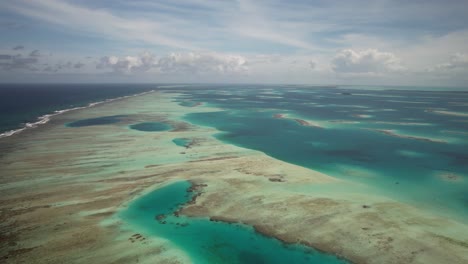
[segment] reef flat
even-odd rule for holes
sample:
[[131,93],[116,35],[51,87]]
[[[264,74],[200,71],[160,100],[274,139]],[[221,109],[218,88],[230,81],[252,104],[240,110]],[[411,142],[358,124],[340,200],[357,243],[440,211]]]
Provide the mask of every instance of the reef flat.
[[[200,217],[230,223],[241,223],[252,227],[259,233],[276,238],[285,243],[299,243],[340,257],[354,263],[468,263],[468,227],[466,223],[392,199],[361,183],[338,178],[273,158],[261,152],[223,143],[214,137],[218,130],[188,122],[183,118],[188,114],[222,111],[221,109],[198,103],[181,105],[173,100],[180,94],[155,92],[59,115],[43,126],[0,140],[1,240],[0,257],[10,263],[78,263],[193,263],[191,255],[169,240],[153,235],[119,217],[119,212],[126,209],[133,201],[172,182],[187,180],[198,186],[200,194],[190,203],[184,205],[178,213],[187,217]],[[131,129],[135,124],[165,124],[164,129]],[[117,117],[113,122],[95,123],[101,117]],[[92,120],[92,126],[80,121],[76,127],[65,125],[81,120]],[[174,144],[173,139],[183,139],[190,143]]]

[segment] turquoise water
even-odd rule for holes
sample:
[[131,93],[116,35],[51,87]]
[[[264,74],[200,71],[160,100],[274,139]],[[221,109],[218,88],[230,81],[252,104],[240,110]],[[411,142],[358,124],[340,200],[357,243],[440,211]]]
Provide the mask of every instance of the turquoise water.
[[[295,87],[265,86],[249,87],[239,86],[235,87],[210,87],[194,89],[180,89],[176,92],[183,95],[179,101],[191,101],[223,109],[224,111],[188,114],[185,119],[191,123],[214,127],[222,132],[215,136],[224,142],[261,151],[275,158],[316,170],[344,179],[359,182],[375,188],[375,192],[444,215],[449,215],[465,223],[468,219],[468,92],[384,90],[339,89],[320,87]],[[296,118],[311,120],[323,127],[303,126],[291,118],[274,118],[281,113]],[[385,129],[410,138],[392,136],[378,131]],[[459,113],[457,115],[438,114],[438,110]]]
[[178,146],[184,147],[188,147],[191,142],[191,139],[183,138],[176,138],[171,141],[176,144]]
[[66,126],[71,127],[81,127],[90,126],[105,125],[112,124],[120,122],[123,117],[126,117],[122,115],[116,115],[114,116],[107,116],[95,118],[78,120],[70,123],[66,124]]
[[140,131],[149,132],[166,131],[171,129],[171,126],[167,124],[158,122],[142,122],[144,123],[140,123],[128,126],[132,129]]
[[[273,264],[278,263],[308,263],[335,264],[347,262],[332,255],[325,254],[300,245],[284,245],[280,241],[258,234],[249,226],[210,221],[205,218],[197,218],[177,217],[172,214],[183,204],[189,201],[193,194],[186,191],[192,185],[186,181],[179,181],[163,187],[145,195],[132,202],[127,209],[119,213],[119,217],[136,228],[140,228],[145,235],[153,235],[167,239],[175,246],[183,250],[191,259],[195,263],[241,263],[250,264],[269,263]],[[165,218],[156,219],[162,214]]]
[[189,107],[193,107],[197,105],[197,103],[196,102],[186,101],[182,101],[178,103],[180,104],[178,105]]

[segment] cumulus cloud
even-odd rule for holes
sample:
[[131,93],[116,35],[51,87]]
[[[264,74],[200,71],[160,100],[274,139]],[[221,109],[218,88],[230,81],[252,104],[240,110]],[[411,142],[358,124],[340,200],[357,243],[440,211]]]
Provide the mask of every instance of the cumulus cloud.
[[449,62],[444,63],[436,65],[434,68],[429,70],[430,71],[449,71],[464,70],[468,70],[468,54],[462,53],[457,53],[451,57]]
[[154,67],[156,60],[155,56],[148,52],[146,52],[138,56],[128,56],[121,58],[114,56],[105,56],[101,58],[99,63],[97,64],[97,68],[100,69],[111,68],[114,72],[123,73],[145,72]]
[[160,58],[157,65],[158,70],[163,73],[188,73],[195,74],[214,73],[223,74],[242,73],[247,71],[247,60],[243,56],[212,53],[200,53],[190,52],[188,53],[172,53],[167,56]]
[[392,53],[386,52],[381,52],[375,49],[370,49],[358,51],[350,49],[345,49],[336,54],[332,60],[332,68],[336,73],[363,74],[379,74],[399,71],[405,68],[401,64],[400,59]]
[[18,45],[12,48],[14,50],[20,50],[24,49],[24,46],[20,45]]
[[247,61],[243,56],[212,53],[191,52],[183,53],[171,53],[157,59],[153,54],[147,52],[137,56],[127,56],[123,57],[111,56],[102,57],[97,66],[98,69],[110,68],[114,72],[127,74],[132,73],[149,71],[151,69],[161,74],[199,74],[212,73],[223,74],[242,73],[247,70]]

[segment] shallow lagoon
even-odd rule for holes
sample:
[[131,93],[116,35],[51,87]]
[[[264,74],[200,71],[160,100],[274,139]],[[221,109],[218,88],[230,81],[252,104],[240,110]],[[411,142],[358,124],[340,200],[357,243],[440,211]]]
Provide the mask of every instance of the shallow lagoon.
[[119,213],[120,217],[135,229],[140,230],[146,234],[150,234],[167,239],[172,243],[186,252],[194,263],[312,263],[335,264],[347,262],[332,255],[321,253],[310,248],[298,245],[284,245],[279,241],[256,233],[253,228],[244,225],[213,222],[206,218],[189,218],[181,216],[177,217],[172,214],[182,205],[189,201],[194,193],[186,192],[191,185],[189,181],[180,181],[168,185],[147,194],[132,202],[128,208]]
[[[464,104],[468,99],[468,93],[452,92],[397,91],[366,91],[324,88],[299,88],[291,89],[278,87],[274,90],[277,97],[273,98],[261,96],[263,89],[244,89],[236,87],[235,94],[217,94],[211,90],[185,91],[184,100],[191,100],[223,109],[225,111],[188,114],[185,119],[196,124],[214,127],[223,132],[215,136],[220,140],[243,147],[261,151],[275,158],[323,172],[336,177],[362,183],[374,187],[376,192],[443,214],[450,214],[465,222],[468,215],[468,152],[467,119],[462,117],[437,115],[432,109],[440,109],[460,113],[468,113],[468,107]],[[325,125],[322,127],[301,125],[297,120],[305,120],[311,123]],[[286,118],[278,118],[278,114],[285,114]],[[347,91],[351,95],[342,95]]]
[[171,126],[167,124],[158,122],[142,122],[144,123],[140,123],[128,126],[131,128],[131,129],[141,131],[147,132],[151,132],[166,131],[171,129]]
[[184,147],[188,148],[191,142],[191,139],[185,138],[176,138],[171,141],[178,146]]
[[126,117],[123,115],[116,115],[112,116],[106,116],[94,118],[78,120],[70,123],[66,124],[66,126],[71,127],[81,127],[92,126],[103,125],[114,124],[120,122],[123,117]]

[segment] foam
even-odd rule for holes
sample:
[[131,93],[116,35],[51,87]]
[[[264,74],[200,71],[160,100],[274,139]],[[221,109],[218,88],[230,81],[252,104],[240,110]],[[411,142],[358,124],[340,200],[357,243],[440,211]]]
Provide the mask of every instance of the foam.
[[96,106],[100,104],[112,102],[114,101],[142,95],[154,92],[152,89],[151,91],[125,96],[108,99],[101,101],[89,103],[88,105],[81,107],[77,107],[60,110],[57,110],[50,114],[46,114],[38,117],[36,122],[31,122],[25,123],[23,127],[18,129],[14,130],[7,131],[0,134],[0,138],[8,137],[19,133],[27,129],[31,129],[47,123],[51,120],[52,117],[66,113],[72,111],[89,108]]

